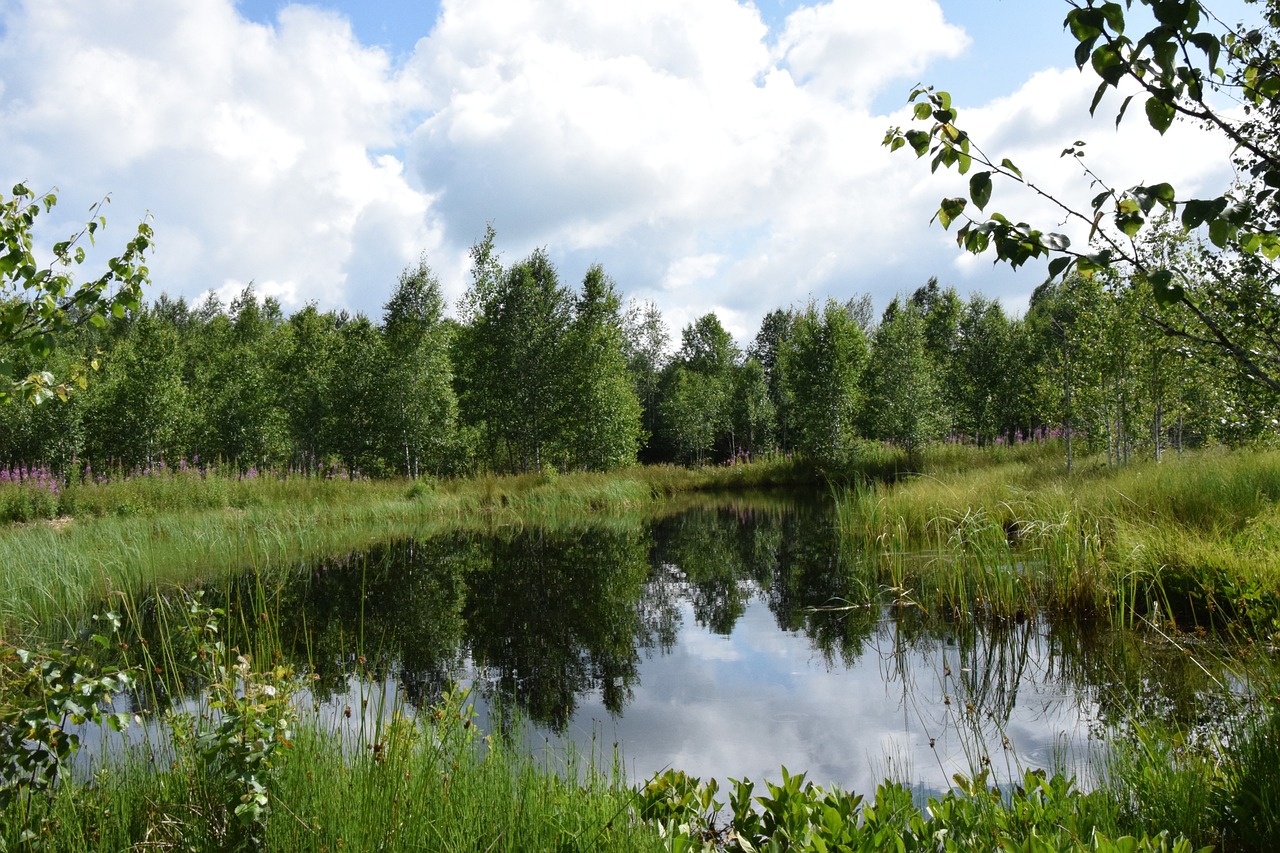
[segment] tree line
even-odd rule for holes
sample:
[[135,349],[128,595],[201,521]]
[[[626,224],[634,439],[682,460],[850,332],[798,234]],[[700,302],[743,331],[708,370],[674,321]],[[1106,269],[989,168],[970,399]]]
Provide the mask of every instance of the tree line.
[[930,282],[899,294],[877,317],[869,297],[780,308],[767,314],[750,345],[741,350],[713,312],[684,327],[677,347],[656,305],[623,301],[616,284],[599,265],[589,268],[578,287],[566,286],[544,250],[504,266],[491,228],[472,249],[471,281],[454,319],[447,316],[439,282],[424,259],[401,274],[379,320],[308,306],[286,317],[278,302],[246,289],[227,306],[211,295],[196,307],[164,296],[101,325],[69,323],[51,358],[100,364],[84,391],[40,406],[0,407],[0,462],[48,465],[58,470],[140,469],[161,462],[224,460],[244,468],[348,469],[376,476],[613,469],[636,462],[702,464],[794,453],[823,466],[853,459],[864,442],[891,442],[911,456],[933,441],[961,441],[981,445],[1061,438],[1068,455],[1103,451],[1113,463],[1213,442],[1236,444],[1276,438],[1277,395],[1209,347],[1198,348],[1163,332],[1178,305],[1153,318],[1143,282],[1113,270],[1046,283],[1036,291],[1024,316],[1010,316],[997,301]]

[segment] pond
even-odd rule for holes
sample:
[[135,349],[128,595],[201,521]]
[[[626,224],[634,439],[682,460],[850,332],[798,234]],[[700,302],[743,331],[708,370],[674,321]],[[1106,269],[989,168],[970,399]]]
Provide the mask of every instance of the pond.
[[1160,637],[1036,619],[978,626],[924,619],[914,608],[889,601],[875,581],[873,558],[843,549],[829,507],[817,502],[765,504],[706,505],[654,522],[608,519],[555,529],[509,528],[486,534],[454,533],[400,541],[295,568],[283,584],[246,574],[228,589],[205,592],[244,624],[266,621],[278,632],[284,654],[313,679],[304,701],[327,720],[347,725],[396,705],[421,711],[454,682],[472,687],[483,726],[496,726],[516,713],[530,723],[529,739],[561,748],[569,741],[608,760],[616,744],[630,779],[637,782],[670,767],[701,777],[778,779],[782,765],[815,781],[869,793],[888,776],[928,793],[949,787],[952,774],[988,765],[1000,780],[1032,767],[1067,767],[1088,787],[1104,731],[1140,708],[1191,718],[1224,676]]

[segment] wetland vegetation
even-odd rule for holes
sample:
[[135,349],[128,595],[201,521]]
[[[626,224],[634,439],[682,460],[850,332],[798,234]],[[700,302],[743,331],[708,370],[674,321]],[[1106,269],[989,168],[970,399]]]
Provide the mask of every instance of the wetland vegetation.
[[[1274,830],[1274,681],[1269,662],[1277,588],[1266,547],[1280,464],[1273,452],[1205,450],[1162,462],[1062,470],[1060,446],[925,450],[922,474],[893,482],[814,488],[809,470],[785,462],[704,470],[638,469],[627,475],[531,475],[431,484],[383,480],[284,482],[176,474],[91,486],[131,494],[129,514],[95,513],[86,500],[79,515],[10,526],[5,547],[29,537],[61,536],[65,549],[46,565],[27,556],[28,582],[5,587],[10,637],[42,638],[45,651],[3,661],[9,695],[63,697],[48,683],[30,681],[65,637],[75,641],[78,685],[129,672],[134,684],[105,683],[113,712],[140,717],[123,735],[90,736],[78,759],[50,762],[61,778],[44,791],[20,784],[7,812],[7,843],[22,849],[24,828],[54,849],[117,849],[149,840],[160,847],[471,848],[480,838],[500,849],[683,849],[688,843],[809,849],[815,837],[876,850],[891,836],[918,850],[944,828],[963,850],[981,838],[1105,850],[1114,838],[1168,835],[1228,849],[1264,849]],[[626,720],[651,686],[691,679],[653,667],[680,659],[682,629],[741,646],[756,612],[783,638],[794,637],[819,673],[866,693],[857,662],[899,673],[905,745],[875,761],[870,747],[852,748],[862,772],[752,769],[741,773],[700,757],[676,768],[638,763],[646,748]],[[100,553],[104,525],[140,559],[170,517],[173,531],[204,516],[235,525],[236,550],[163,572],[110,575],[87,572],[76,597],[40,588],[82,554]],[[697,704],[669,705],[688,731],[709,741],[740,728],[756,743],[778,737],[801,716],[853,743],[870,716],[807,704],[814,681],[772,709],[756,707],[740,720],[720,706],[729,731],[700,728]],[[1174,563],[1151,564],[1146,548],[1201,540],[1218,573],[1189,572],[1176,588]],[[291,508],[312,527],[294,540],[333,544],[291,549],[271,520]],[[105,626],[88,618],[106,608],[122,622],[104,649],[77,639]],[[1088,708],[1085,725],[1061,710],[1027,723],[1024,707]],[[747,696],[730,695],[740,705],[776,691],[761,667]],[[262,810],[240,811],[248,777],[261,786]],[[56,704],[44,706],[54,728],[66,724]],[[772,735],[743,721],[774,719]]]
[[[1000,216],[968,219],[989,202],[993,177],[1022,182],[1019,169],[973,148],[945,91],[917,89],[913,114],[931,130],[890,130],[885,143],[976,175],[938,210],[966,248],[1018,264],[1054,256],[1023,316],[933,281],[895,296],[877,317],[870,296],[777,308],[743,349],[712,312],[687,324],[675,346],[655,305],[630,303],[598,264],[569,288],[544,249],[503,263],[492,227],[472,248],[471,283],[451,318],[427,259],[401,274],[379,320],[308,306],[291,315],[249,287],[231,302],[142,301],[153,232],[145,222],[99,278],[72,275],[103,218],[54,247],[47,267],[33,253],[34,222],[58,201],[18,185],[0,205],[0,403],[0,491],[0,850],[780,850],[1265,851],[1280,841],[1280,553],[1275,206],[1276,2],[1260,2],[1267,24],[1224,37],[1199,30],[1201,4],[1145,1],[1161,23],[1136,45],[1124,36],[1121,4],[1074,4],[1067,23],[1104,90],[1130,75],[1149,88],[1146,119],[1163,134],[1178,111],[1210,120],[1238,146],[1236,195],[1184,202],[1167,183],[1094,196],[1092,252]],[[1206,106],[1202,52],[1258,116],[1238,123]],[[1182,208],[1182,227],[1152,213]]]

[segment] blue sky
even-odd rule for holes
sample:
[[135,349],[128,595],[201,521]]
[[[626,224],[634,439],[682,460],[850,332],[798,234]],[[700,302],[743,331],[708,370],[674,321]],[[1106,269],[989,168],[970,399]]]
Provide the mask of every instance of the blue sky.
[[[467,285],[466,249],[493,222],[505,260],[545,247],[570,285],[598,261],[631,299],[656,301],[677,340],[682,326],[712,310],[744,344],[772,308],[870,293],[878,307],[935,275],[965,294],[979,290],[1020,311],[1044,268],[1013,272],[958,253],[949,235],[928,223],[941,197],[957,192],[954,176],[930,176],[927,165],[879,146],[888,126],[909,123],[902,103],[914,82],[933,82],[952,91],[968,129],[1001,156],[1010,156],[1046,188],[1079,201],[1093,192],[1057,154],[1075,139],[1089,139],[1091,164],[1118,185],[1168,179],[1186,195],[1223,186],[1229,175],[1224,149],[1185,126],[1155,144],[1139,122],[1089,121],[1087,106],[1094,84],[1071,65],[1072,40],[1060,28],[1067,4],[1053,0],[837,0],[809,3],[791,0],[450,0],[427,2],[172,0],[0,0],[0,181],[59,189],[63,201],[40,235],[49,242],[69,234],[92,201],[111,194],[106,245],[119,244],[140,217],[151,215],[157,236],[152,289],[195,301],[212,292],[227,300],[250,282],[292,310],[309,302],[378,316],[399,271],[425,254],[453,303]],[[1056,225],[1054,211],[999,185],[992,204],[1010,216]]]

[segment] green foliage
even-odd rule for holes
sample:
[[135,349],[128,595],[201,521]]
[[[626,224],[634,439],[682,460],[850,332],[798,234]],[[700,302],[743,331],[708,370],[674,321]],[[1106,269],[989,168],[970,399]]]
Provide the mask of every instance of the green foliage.
[[577,415],[568,421],[566,442],[569,467],[586,470],[606,471],[634,463],[643,438],[641,430],[641,406],[628,371],[623,322],[616,285],[598,264],[588,270],[574,308],[574,317],[566,341],[566,371],[570,376],[565,392],[569,409]]
[[104,361],[103,376],[87,391],[84,415],[85,428],[85,455],[104,464],[110,462],[129,468],[143,468],[163,458],[179,459],[187,452],[192,416],[188,388],[183,382],[182,341],[176,329],[162,322],[149,311],[141,311],[128,328],[128,336],[116,344]]
[[[941,166],[966,174],[977,165],[964,196],[943,199],[935,216],[945,229],[958,222],[957,245],[973,253],[989,252],[1015,268],[1040,257],[1048,259],[1051,278],[1074,271],[1085,276],[1122,264],[1150,286],[1148,297],[1156,308],[1180,307],[1186,314],[1181,322],[1159,322],[1165,332],[1189,343],[1205,346],[1232,360],[1250,381],[1280,392],[1280,342],[1273,333],[1280,313],[1273,263],[1280,253],[1280,150],[1274,130],[1280,106],[1280,5],[1274,0],[1250,0],[1261,12],[1261,26],[1241,25],[1226,33],[1212,29],[1223,25],[1198,2],[1139,1],[1154,15],[1154,26],[1140,35],[1126,30],[1131,4],[1090,0],[1069,4],[1064,25],[1076,40],[1075,63],[1099,77],[1091,115],[1110,91],[1134,90],[1143,100],[1146,123],[1163,135],[1176,119],[1192,120],[1219,134],[1234,147],[1233,164],[1240,181],[1214,198],[1182,200],[1168,182],[1143,183],[1124,189],[1109,186],[1084,164],[1085,142],[1075,140],[1061,155],[1079,165],[1095,194],[1086,210],[1075,208],[1033,183],[1011,160],[986,153],[958,123],[958,111],[949,92],[919,86],[910,95],[915,120],[928,123],[928,130],[890,128],[883,143],[892,150],[909,147],[919,157],[929,156],[934,172]],[[996,179],[1015,184],[1056,204],[1068,220],[1088,229],[1090,246],[1076,249],[1065,235],[1043,231],[988,208]],[[1146,251],[1138,240],[1161,215],[1179,211],[1183,229],[1205,228],[1212,249],[1206,250],[1208,278],[1198,282],[1184,269]],[[1244,102],[1242,111],[1223,109],[1215,96],[1224,91]],[[1120,105],[1115,120],[1118,126],[1136,94],[1130,92]],[[970,214],[969,202],[981,215]]]
[[777,426],[777,409],[769,390],[767,377],[762,365],[753,358],[749,357],[734,370],[734,384],[731,402],[734,442],[742,459],[755,458],[774,449]]
[[410,477],[445,471],[458,466],[457,459],[461,455],[456,427],[457,403],[453,388],[453,367],[448,357],[449,333],[443,322],[443,301],[438,280],[423,259],[416,268],[406,269],[401,275],[395,290],[384,308],[383,330],[388,350],[387,372],[381,379],[386,399],[382,421],[378,426],[382,435],[383,456],[386,461],[396,460],[400,473]]
[[193,807],[220,850],[257,850],[266,848],[268,819],[272,810],[272,788],[291,743],[299,714],[292,701],[298,682],[289,666],[276,666],[267,670],[255,669],[249,656],[227,646],[219,634],[227,614],[219,609],[206,606],[199,591],[189,601],[187,618],[182,627],[194,649],[190,663],[208,686],[207,702],[197,714],[170,714],[167,723],[172,735],[178,762],[193,780]]
[[868,362],[869,352],[866,337],[846,306],[829,299],[821,311],[812,303],[802,312],[795,313],[792,328],[779,350],[780,368],[787,387],[788,412],[793,445],[815,461],[829,464],[843,460],[851,450],[855,436],[855,420],[860,414],[862,374]]
[[735,454],[733,409],[734,378],[738,351],[731,337],[714,314],[706,314],[682,330],[682,345],[675,357],[668,365],[662,380],[662,430],[677,459],[685,463],[702,464],[717,457],[728,458]]
[[632,301],[623,316],[623,340],[628,372],[631,377],[642,408],[642,425],[648,439],[655,438],[659,428],[659,395],[662,369],[665,363],[669,334],[667,327],[656,304],[651,302],[639,304]]
[[61,378],[41,366],[24,377],[18,367],[27,358],[39,365],[46,364],[61,336],[82,325],[104,326],[109,316],[121,317],[140,306],[142,286],[149,280],[144,255],[152,245],[153,232],[149,224],[142,222],[119,256],[109,259],[107,271],[95,278],[77,283],[71,269],[87,260],[82,240],[92,243],[107,221],[100,211],[109,198],[92,206],[89,220],[79,233],[53,246],[54,265],[40,269],[33,253],[33,231],[40,212],[49,213],[58,201],[54,191],[39,198],[22,184],[14,185],[9,200],[0,195],[0,403],[16,399],[40,402],[54,395],[65,400],[74,386],[85,387],[85,366],[75,361]]
[[[127,670],[100,666],[89,656],[70,644],[59,647],[20,648],[0,641],[0,849],[6,836],[15,836],[26,848],[39,848],[55,828],[45,807],[63,768],[80,747],[80,736],[67,726],[91,723],[122,731],[132,719],[128,713],[109,711],[114,694],[133,684],[133,674]],[[93,634],[91,641],[106,648],[120,625],[118,614],[108,612],[104,617],[109,634]]]
[[664,429],[680,460],[695,464],[703,464],[713,451],[727,407],[726,388],[715,378],[677,366],[670,370],[665,378],[662,410]]
[[896,299],[886,310],[881,323],[872,337],[869,361],[862,380],[864,388],[864,419],[867,435],[894,443],[903,448],[914,462],[925,443],[940,437],[945,426],[941,405],[940,389],[926,350],[925,323],[918,309],[911,304]]
[[579,297],[560,285],[558,273],[544,250],[505,270],[494,251],[494,231],[490,227],[484,239],[472,248],[473,282],[461,305],[464,323],[456,338],[454,350],[462,418],[482,436],[481,454],[489,468],[502,471],[537,471],[547,467],[604,470],[633,462],[641,440],[641,409],[628,374],[624,327],[615,285],[598,265],[587,272]]
[[1068,778],[1030,770],[1013,790],[1006,792],[988,786],[985,771],[972,779],[957,774],[955,788],[919,807],[909,789],[887,781],[878,788],[873,802],[835,788],[825,790],[782,768],[782,783],[765,782],[767,794],[753,797],[755,786],[750,780],[732,780],[728,824],[717,824],[723,805],[714,799],[719,787],[713,778],[705,784],[674,769],[658,775],[639,790],[641,817],[657,825],[669,850],[725,850],[734,853],[858,851],[955,851],[988,850],[1051,853],[1062,851],[1093,851],[1097,853],[1192,853],[1192,844],[1184,837],[1171,838],[1167,832],[1111,837],[1099,820],[1108,814],[1104,795],[1080,793]]

